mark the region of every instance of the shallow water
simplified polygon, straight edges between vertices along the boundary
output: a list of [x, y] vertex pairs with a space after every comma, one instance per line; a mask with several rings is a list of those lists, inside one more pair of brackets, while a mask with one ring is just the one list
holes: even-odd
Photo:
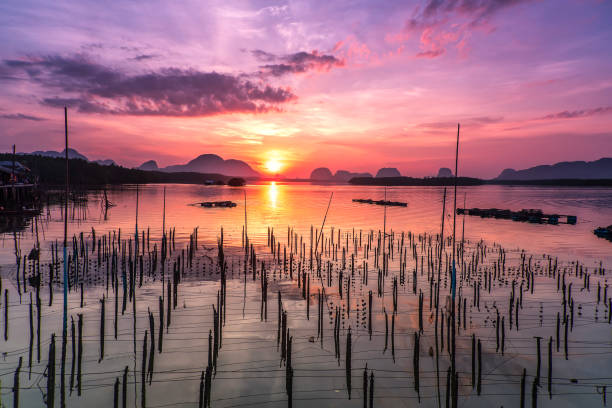
[[[365, 231], [383, 229], [383, 207], [352, 202], [353, 198], [383, 199], [385, 195], [385, 188], [343, 185], [315, 185], [307, 183], [265, 183], [238, 189], [220, 186], [168, 185], [166, 199], [166, 225], [177, 229], [177, 242], [184, 242], [195, 227], [199, 228], [201, 238], [214, 241], [222, 225], [225, 229], [227, 240], [239, 241], [244, 223], [244, 190], [247, 195], [248, 233], [252, 240], [261, 242], [266, 236], [267, 227], [284, 228], [291, 226], [296, 232], [305, 233], [312, 225], [320, 227], [332, 191], [334, 195], [325, 224], [344, 230], [355, 228]], [[459, 187], [456, 206], [463, 207], [464, 198], [467, 207], [512, 209], [539, 208], [545, 212], [574, 215], [578, 217], [577, 225], [544, 225], [471, 217], [465, 218], [465, 238], [474, 241], [482, 239], [500, 244], [506, 248], [522, 248], [538, 254], [546, 253], [586, 263], [603, 261], [609, 265], [612, 261], [612, 253], [610, 243], [591, 234], [594, 228], [612, 224], [612, 188], [583, 188], [512, 186]], [[387, 207], [387, 230], [439, 233], [443, 187], [388, 187], [386, 193], [387, 200], [408, 202], [407, 208]], [[108, 198], [118, 205], [109, 210], [105, 221], [100, 205], [101, 194], [91, 194], [85, 220], [81, 211], [71, 212], [70, 233], [89, 232], [93, 226], [99, 233], [120, 228], [132, 232], [135, 222], [136, 192], [135, 186], [126, 186], [108, 192]], [[150, 228], [151, 237], [160, 238], [162, 228], [163, 185], [139, 186], [139, 224], [141, 228]], [[61, 240], [63, 235], [63, 216], [57, 207], [52, 207], [47, 221], [40, 225], [40, 237], [46, 241]], [[13, 251], [12, 233], [2, 235], [1, 264], [12, 263]], [[239, 204], [234, 208], [207, 209], [187, 205], [196, 202], [231, 200]], [[447, 199], [447, 222], [452, 220], [452, 188], [448, 188]], [[21, 238], [25, 248], [31, 243], [32, 233]], [[457, 233], [461, 236], [463, 218], [458, 216]]]
[[[157, 346], [160, 295], [166, 308], [166, 288], [174, 263], [197, 226], [198, 246], [178, 285], [178, 303], [163, 339], [163, 351], [155, 354], [151, 385], [146, 385], [146, 406], [198, 406], [200, 374], [207, 367], [209, 334], [221, 284], [217, 258], [217, 242], [222, 226], [227, 263], [225, 323], [217, 370], [212, 382], [212, 406], [287, 406], [286, 370], [277, 341], [277, 298], [280, 291], [292, 338], [293, 396], [294, 406], [362, 406], [364, 366], [375, 375], [374, 405], [379, 406], [438, 406], [438, 388], [443, 406], [446, 398], [446, 371], [450, 363], [447, 336], [448, 326], [444, 326], [444, 350], [440, 351], [439, 378], [429, 350], [435, 348], [435, 306], [430, 309], [430, 277], [437, 279], [437, 236], [440, 231], [443, 188], [431, 187], [365, 187], [270, 183], [239, 189], [183, 185], [150, 185], [138, 187], [138, 230], [150, 238], [140, 245], [144, 275], [142, 285], [136, 282], [136, 326], [134, 330], [134, 305], [128, 300], [122, 315], [121, 266], [118, 270], [119, 291], [115, 292], [106, 273], [109, 259], [91, 248], [93, 227], [98, 241], [103, 235], [115, 244], [119, 228], [127, 249], [134, 238], [136, 215], [136, 187], [128, 186], [107, 192], [114, 206], [105, 213], [100, 208], [101, 192], [91, 192], [86, 206], [70, 209], [69, 235], [82, 233], [89, 257], [78, 254], [84, 301], [82, 308], [79, 285], [69, 295], [67, 374], [70, 378], [72, 359], [70, 318], [83, 313], [83, 356], [81, 397], [67, 385], [67, 406], [112, 406], [114, 379], [121, 380], [119, 399], [121, 407], [124, 368], [128, 366], [127, 406], [142, 406], [142, 369], [144, 332], [149, 329], [148, 309], [153, 313]], [[540, 336], [542, 361], [538, 400], [539, 406], [603, 406], [603, 387], [612, 385], [610, 374], [612, 330], [609, 320], [608, 270], [612, 260], [612, 244], [591, 234], [594, 227], [612, 224], [611, 189], [591, 189], [485, 186], [459, 189], [458, 206], [463, 206], [464, 193], [467, 207], [528, 208], [578, 216], [578, 225], [541, 225], [472, 217], [457, 217], [457, 240], [465, 236], [464, 263], [458, 263], [457, 297], [466, 301], [465, 322], [461, 308], [456, 344], [459, 405], [464, 406], [518, 406], [522, 368], [527, 370], [525, 401], [530, 405], [536, 365], [536, 336]], [[21, 406], [41, 406], [47, 391], [46, 370], [51, 334], [56, 333], [56, 406], [60, 406], [60, 372], [62, 324], [61, 283], [58, 275], [54, 281], [53, 304], [49, 306], [49, 265], [52, 243], [62, 242], [63, 218], [61, 207], [52, 206], [22, 231], [3, 233], [0, 258], [2, 282], [9, 295], [8, 341], [2, 341], [2, 403], [12, 406], [13, 375], [20, 355], [24, 358], [20, 378]], [[37, 234], [41, 249], [41, 362], [37, 361], [36, 303], [34, 299], [33, 362], [29, 376], [29, 304], [35, 288], [18, 286], [15, 261], [15, 242], [25, 256], [34, 245]], [[556, 289], [564, 274], [574, 303], [573, 327], [568, 330], [568, 360], [564, 355], [564, 327], [562, 315], [559, 352], [556, 339], [556, 314], [561, 311], [562, 288]], [[175, 250], [167, 261], [162, 285], [159, 260], [153, 273], [151, 257], [162, 236], [164, 186], [166, 190], [165, 229], [176, 228]], [[333, 197], [325, 223], [321, 272], [310, 268], [310, 228], [319, 229], [332, 192]], [[378, 297], [378, 270], [383, 266], [381, 253], [376, 267], [376, 250], [383, 227], [393, 248], [383, 289]], [[482, 341], [482, 395], [471, 386], [471, 334]], [[453, 246], [446, 240], [440, 276], [440, 312], [450, 315], [448, 262]], [[420, 335], [419, 392], [414, 387], [414, 336], [419, 330], [418, 293], [423, 292], [423, 330]], [[244, 190], [246, 194], [247, 233], [257, 255], [255, 275], [247, 266], [241, 244], [245, 216]], [[353, 203], [352, 198], [384, 198], [408, 202], [408, 208], [387, 208], [385, 222], [383, 207]], [[509, 302], [514, 280], [516, 299], [523, 287], [518, 328], [510, 323]], [[299, 267], [310, 276], [309, 318], [297, 280]], [[189, 204], [215, 200], [235, 200], [236, 208], [207, 209]], [[346, 338], [351, 326], [351, 397], [349, 401], [346, 371]], [[323, 319], [323, 343], [318, 334], [318, 290], [324, 289], [326, 294]], [[262, 260], [268, 280], [267, 321], [262, 321]], [[496, 311], [505, 321], [504, 355], [497, 347]], [[548, 394], [548, 338], [553, 336], [552, 400]], [[105, 299], [104, 358], [100, 361], [100, 314], [103, 295]], [[452, 190], [447, 191], [445, 237], [452, 231]], [[275, 260], [267, 244], [270, 226], [282, 251]], [[336, 360], [333, 329], [338, 306], [340, 358]], [[368, 292], [372, 290], [372, 334], [368, 329]], [[398, 277], [397, 312], [393, 314], [393, 278]], [[288, 241], [288, 226], [303, 245], [291, 246]], [[529, 270], [535, 275], [534, 294], [527, 289]], [[114, 336], [115, 293], [118, 305], [117, 340]], [[401, 268], [400, 248], [406, 255], [406, 268]], [[474, 287], [480, 288], [480, 303], [474, 301]], [[368, 266], [368, 284], [364, 283], [364, 261]], [[355, 270], [350, 267], [351, 253], [355, 256]], [[393, 341], [390, 334], [392, 318], [395, 322]], [[27, 276], [36, 276], [36, 270], [27, 269]], [[331, 265], [331, 283], [328, 279], [328, 260]], [[491, 273], [491, 291], [485, 286]], [[385, 310], [389, 333], [385, 336]], [[571, 309], [566, 305], [569, 326]], [[294, 264], [287, 264], [293, 251]], [[502, 267], [500, 250], [506, 260]]]

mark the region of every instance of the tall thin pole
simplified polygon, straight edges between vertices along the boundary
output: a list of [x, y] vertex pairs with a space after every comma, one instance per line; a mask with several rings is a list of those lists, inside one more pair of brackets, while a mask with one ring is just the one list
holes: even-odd
[[15, 144], [13, 144], [12, 161], [12, 169], [11, 180], [11, 184], [15, 184], [16, 179], [15, 172], [15, 160], [16, 148]]
[[65, 125], [65, 166], [66, 170], [65, 189], [64, 216], [64, 229], [63, 252], [64, 261], [63, 266], [64, 266], [63, 289], [64, 298], [63, 299], [63, 332], [65, 337], [67, 330], [67, 296], [68, 288], [67, 284], [68, 276], [67, 253], [68, 211], [69, 180], [68, 142], [68, 130], [67, 107], [64, 107]]
[[166, 188], [164, 185], [163, 196], [163, 207], [162, 232], [162, 236], [165, 236], [165, 214], [166, 196]]
[[139, 200], [139, 186], [137, 183], [136, 188], [136, 204], [135, 225], [135, 253], [137, 256], [138, 252], [138, 242], [139, 244], [138, 235], [138, 220]]
[[439, 290], [441, 281], [441, 277], [442, 253], [444, 249], [444, 228], [445, 218], [446, 196], [447, 190], [445, 186], [443, 194], [443, 204], [441, 221], [440, 246], [438, 256], [438, 267], [437, 280], [435, 292], [436, 299], [435, 304], [436, 313], [435, 318], [435, 332], [436, 354], [436, 373], [437, 395], [438, 407], [441, 407], [439, 376], [439, 351], [438, 332], [439, 310]]
[[[454, 187], [453, 223], [453, 246], [452, 269], [451, 290], [452, 288], [452, 326], [451, 339], [452, 347], [451, 362], [452, 384], [453, 396], [456, 391], [456, 357], [455, 359], [456, 345], [455, 341], [456, 323], [455, 315], [456, 309], [456, 265], [455, 261], [456, 253], [456, 205], [457, 201], [458, 163], [459, 136], [460, 128], [460, 124], [458, 124], [457, 130], [456, 153]], [[453, 408], [456, 408], [456, 403], [457, 399], [453, 397]]]
[[319, 234], [318, 233], [316, 242], [315, 251], [315, 255], [319, 254], [318, 253], [318, 247], [320, 238], [322, 235], [326, 219], [331, 203], [333, 196], [333, 191], [330, 195], [330, 198], [328, 204]]
[[387, 208], [386, 201], [387, 194], [386, 196], [387, 188], [385, 184], [384, 191], [384, 199], [385, 203], [383, 207], [384, 209], [383, 231], [383, 244], [382, 242], [383, 249], [382, 253], [383, 257], [383, 275], [386, 276], [386, 267], [385, 269], [386, 259], [385, 253], [386, 247], [386, 212]]
[[454, 194], [453, 217], [453, 259], [452, 257], [453, 264], [453, 268], [452, 287], [451, 285], [452, 291], [453, 299], [454, 301], [456, 287], [455, 274], [455, 267], [456, 245], [455, 233], [456, 227], [456, 217], [457, 195], [457, 191], [458, 177], [457, 173], [458, 169], [458, 159], [459, 137], [460, 125], [459, 123], [457, 129], [456, 152], [455, 170], [454, 185]]
[[61, 368], [61, 404], [62, 408], [65, 406], [65, 363], [66, 355], [67, 333], [67, 307], [68, 285], [67, 245], [68, 210], [69, 180], [68, 140], [68, 130], [67, 107], [64, 107], [65, 131], [65, 159], [66, 171], [65, 190], [64, 213], [64, 239], [63, 243], [64, 271], [63, 294], [63, 318]]
[[243, 190], [244, 196], [244, 208], [245, 236], [245, 250], [249, 251], [248, 250], [249, 245], [248, 240], [247, 221], [247, 205], [246, 190]]
[[464, 201], [463, 208], [464, 210], [462, 220], [462, 230], [461, 251], [461, 264], [462, 270], [463, 272], [464, 259], [464, 255], [465, 235], [465, 218], [466, 198], [466, 193], [464, 193]]
[[[134, 254], [133, 271], [133, 277], [131, 281], [132, 291], [133, 332], [134, 363], [134, 376], [136, 379], [136, 363], [137, 359], [136, 340], [137, 325], [136, 306], [136, 273], [138, 264], [139, 252], [138, 222], [139, 196], [139, 186], [137, 183], [136, 188], [136, 203], [135, 226]], [[134, 393], [134, 406], [136, 406], [137, 391], [136, 393], [137, 386], [137, 382], [135, 378], [134, 383], [135, 392]]]

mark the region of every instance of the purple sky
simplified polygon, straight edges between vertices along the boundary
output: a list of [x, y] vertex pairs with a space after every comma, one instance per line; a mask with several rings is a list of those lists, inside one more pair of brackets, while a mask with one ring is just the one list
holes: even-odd
[[408, 176], [434, 175], [439, 167], [453, 165], [456, 124], [462, 122], [461, 175], [495, 177], [505, 167], [521, 168], [565, 160], [591, 160], [612, 155], [612, 2], [603, 0], [483, 0], [347, 1], [109, 1], [59, 1], [3, 0], [0, 5], [0, 137], [7, 152], [15, 142], [18, 151], [63, 150], [63, 105], [70, 107], [71, 146], [93, 159], [113, 158], [122, 165], [133, 166], [154, 158], [161, 166], [185, 162], [204, 152], [245, 160], [259, 171], [266, 171], [266, 163], [279, 161], [286, 176], [307, 176], [314, 167], [374, 172], [380, 167], [392, 165]]

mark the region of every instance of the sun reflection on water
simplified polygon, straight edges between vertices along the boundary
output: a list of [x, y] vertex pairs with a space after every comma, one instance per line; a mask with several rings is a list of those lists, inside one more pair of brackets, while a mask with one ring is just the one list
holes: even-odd
[[279, 193], [277, 183], [273, 181], [269, 183], [268, 191], [268, 195], [270, 203], [272, 208], [275, 209], [277, 208], [278, 194]]

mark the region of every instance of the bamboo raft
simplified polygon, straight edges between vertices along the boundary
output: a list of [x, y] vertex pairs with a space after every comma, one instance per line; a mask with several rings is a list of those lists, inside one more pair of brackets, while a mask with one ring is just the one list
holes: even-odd
[[577, 217], [572, 215], [546, 214], [540, 209], [523, 209], [519, 211], [515, 211], [504, 209], [500, 209], [492, 208], [488, 209], [472, 208], [457, 208], [457, 215], [464, 215], [479, 216], [483, 218], [510, 219], [514, 221], [543, 224], [544, 223], [556, 225], [560, 223], [575, 225], [577, 221]]
[[361, 199], [354, 199], [351, 201], [364, 204], [372, 204], [377, 205], [390, 206], [407, 207], [407, 203], [403, 202], [390, 201], [384, 200], [383, 200]]
[[209, 208], [216, 208], [220, 207], [225, 208], [232, 208], [237, 206], [237, 204], [231, 201], [212, 201], [208, 202], [205, 202], [197, 203], [198, 206]]
[[597, 237], [607, 239], [607, 240], [612, 241], [612, 225], [607, 226], [609, 227], [600, 227], [594, 230], [593, 232]]

